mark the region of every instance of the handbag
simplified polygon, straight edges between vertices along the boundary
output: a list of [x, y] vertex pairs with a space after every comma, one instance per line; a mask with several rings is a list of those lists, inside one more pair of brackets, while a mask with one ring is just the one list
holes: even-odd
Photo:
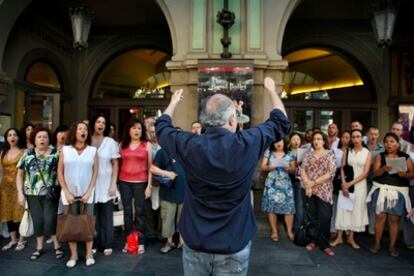
[[316, 237], [318, 233], [317, 224], [312, 221], [312, 218], [310, 212], [309, 199], [305, 199], [305, 212], [304, 219], [298, 230], [294, 233], [294, 241], [293, 239], [294, 244], [298, 246], [302, 246], [302, 247], [307, 245], [312, 241], [312, 237]]
[[159, 183], [160, 184], [168, 188], [171, 188], [173, 184], [173, 180], [169, 178], [164, 176], [154, 175], [153, 174], [153, 179]]
[[[353, 167], [348, 164], [348, 149], [347, 152], [345, 156], [346, 160], [346, 161], [345, 165], [341, 168], [344, 170], [345, 181], [348, 182], [353, 181], [354, 177]], [[341, 169], [338, 169], [335, 174], [333, 181], [333, 193], [337, 195], [342, 188], [341, 186], [342, 184], [341, 173]], [[347, 190], [351, 193], [355, 192], [354, 191], [354, 186], [352, 186]]]
[[38, 171], [41, 177], [43, 183], [46, 190], [47, 191], [45, 196], [46, 196], [47, 199], [52, 200], [58, 201], [60, 198], [61, 191], [61, 187], [57, 185], [49, 186], [46, 183], [43, 176], [42, 172], [40, 168], [39, 161], [36, 156], [36, 154], [34, 154], [35, 158], [35, 163]]
[[34, 230], [33, 221], [29, 210], [28, 209], [28, 205], [26, 201], [25, 206], [25, 211], [24, 211], [22, 219], [20, 223], [19, 230], [19, 234], [24, 237], [26, 237], [26, 238], [31, 236], [34, 234]]
[[57, 227], [56, 234], [58, 241], [63, 242], [84, 242], [93, 241], [95, 234], [95, 216], [88, 214], [87, 211], [86, 204], [80, 202], [81, 208], [80, 214], [76, 215], [72, 213], [72, 205], [69, 204], [67, 214], [58, 215], [57, 220]]
[[[113, 214], [113, 226], [116, 227], [123, 226], [124, 224], [124, 213], [123, 209], [119, 196], [118, 196], [113, 199], [113, 205], [114, 209]], [[118, 194], [119, 194], [118, 190], [117, 193]]]
[[[353, 167], [348, 164], [348, 158], [349, 150], [347, 150], [346, 157], [346, 162], [344, 166], [342, 168], [344, 172], [345, 181], [348, 182], [352, 181], [354, 178], [354, 174]], [[352, 186], [347, 190], [351, 193], [355, 192], [354, 191], [354, 186]]]

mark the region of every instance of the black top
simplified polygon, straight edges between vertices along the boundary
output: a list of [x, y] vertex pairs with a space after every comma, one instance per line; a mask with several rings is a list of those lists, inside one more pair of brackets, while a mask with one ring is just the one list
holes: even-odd
[[[382, 175], [374, 177], [372, 180], [381, 184], [385, 184], [393, 186], [405, 187], [409, 187], [409, 183], [408, 179], [400, 177], [398, 173], [394, 174], [389, 174], [388, 172], [384, 172]], [[385, 158], [386, 152], [382, 152], [380, 153], [381, 159], [381, 167], [385, 166], [386, 162]], [[403, 157], [407, 160], [409, 157], [409, 155], [403, 152], [399, 151], [397, 152], [398, 156], [399, 157]]]

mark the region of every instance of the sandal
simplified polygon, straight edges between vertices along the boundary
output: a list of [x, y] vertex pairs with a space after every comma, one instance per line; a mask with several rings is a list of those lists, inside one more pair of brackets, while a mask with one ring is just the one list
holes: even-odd
[[55, 249], [55, 257], [56, 259], [60, 259], [63, 258], [64, 254], [63, 250], [62, 252], [62, 247], [58, 247], [60, 248]]
[[334, 256], [335, 255], [334, 251], [330, 248], [326, 248], [322, 250], [326, 255], [330, 256]]
[[10, 242], [3, 246], [1, 250], [4, 251], [6, 251], [17, 245], [19, 243], [16, 241], [10, 241]]
[[399, 253], [395, 247], [389, 247], [389, 252], [392, 257], [399, 257]]
[[369, 249], [371, 253], [375, 254], [379, 254], [378, 253], [380, 250], [380, 245], [376, 244], [375, 244], [371, 247], [369, 248], [371, 249]]
[[16, 246], [15, 251], [21, 251], [25, 249], [27, 242], [27, 240], [22, 240], [24, 241], [19, 241]]
[[306, 249], [309, 251], [313, 251], [316, 247], [316, 244], [314, 243], [308, 243], [310, 244], [306, 245]]
[[273, 232], [270, 237], [271, 240], [275, 242], [278, 242], [279, 241], [279, 237], [277, 232]]
[[31, 260], [34, 261], [38, 259], [44, 254], [44, 250], [42, 249], [38, 249], [32, 253], [30, 257]]

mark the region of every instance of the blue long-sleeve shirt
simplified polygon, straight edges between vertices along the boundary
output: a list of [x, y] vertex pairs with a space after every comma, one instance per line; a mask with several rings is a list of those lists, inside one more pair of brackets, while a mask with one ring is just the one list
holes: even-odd
[[262, 124], [241, 132], [233, 133], [222, 127], [209, 127], [203, 135], [196, 135], [188, 132], [178, 131], [172, 126], [170, 117], [164, 114], [156, 122], [156, 132], [159, 144], [171, 154], [185, 169], [187, 176], [182, 214], [179, 224], [179, 230], [185, 242], [191, 249], [208, 253], [231, 254], [239, 251], [245, 247], [252, 238], [257, 228], [256, 222], [250, 200], [251, 181], [256, 165], [263, 153], [271, 143], [282, 138], [289, 132], [290, 124], [286, 116], [278, 108], [271, 111], [269, 119]]

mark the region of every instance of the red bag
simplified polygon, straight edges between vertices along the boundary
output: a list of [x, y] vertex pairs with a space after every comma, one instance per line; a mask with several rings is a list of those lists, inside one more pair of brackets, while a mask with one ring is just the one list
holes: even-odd
[[127, 250], [129, 254], [137, 254], [138, 252], [139, 244], [139, 240], [140, 232], [135, 230], [133, 230], [127, 237]]

